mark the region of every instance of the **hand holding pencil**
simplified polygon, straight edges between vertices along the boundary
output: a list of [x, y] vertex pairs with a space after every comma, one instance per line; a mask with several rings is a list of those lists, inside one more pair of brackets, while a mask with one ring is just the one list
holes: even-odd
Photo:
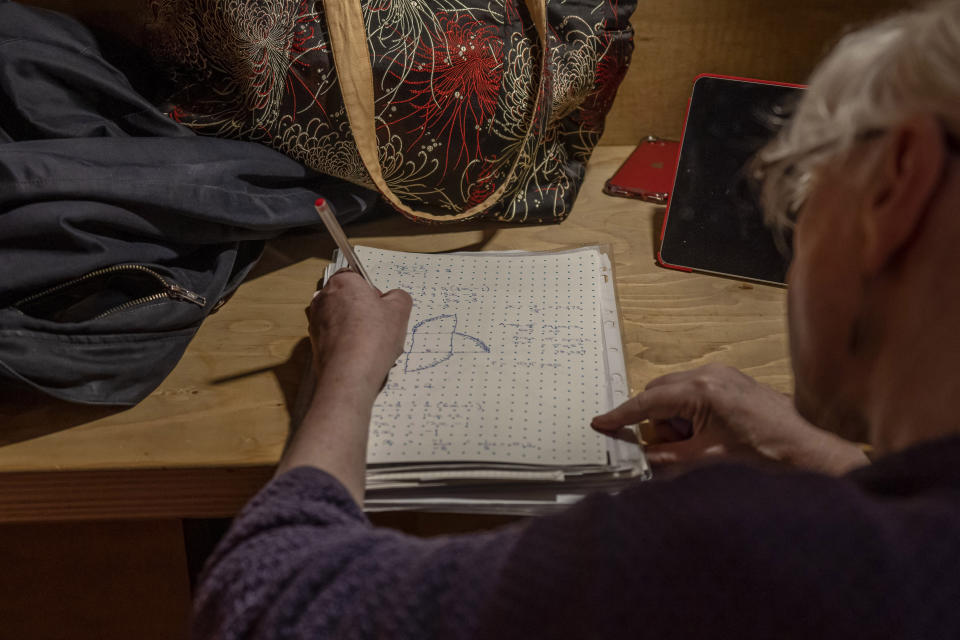
[[395, 361], [402, 349], [412, 304], [409, 294], [402, 290], [392, 290], [382, 294], [372, 283], [329, 206], [323, 198], [318, 198], [315, 203], [316, 209], [352, 271], [364, 279], [370, 287], [362, 286], [357, 278], [341, 276], [326, 283], [322, 290], [317, 291], [307, 312], [316, 365], [329, 364], [331, 359], [337, 360], [337, 366], [369, 373], [371, 367], [375, 375], [385, 365], [384, 373], [377, 382], [377, 390], [381, 387], [380, 381]]

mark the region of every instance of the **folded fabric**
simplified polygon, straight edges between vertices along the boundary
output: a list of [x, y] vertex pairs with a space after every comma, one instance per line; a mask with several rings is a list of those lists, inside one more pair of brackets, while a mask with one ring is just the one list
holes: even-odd
[[29, 386], [67, 401], [101, 404], [133, 404], [145, 397], [173, 368], [205, 317], [238, 286], [262, 252], [264, 241], [290, 228], [318, 223], [313, 203], [319, 195], [330, 201], [342, 223], [356, 219], [371, 210], [377, 194], [313, 172], [283, 154], [258, 144], [196, 136], [164, 115], [133, 89], [125, 76], [103, 58], [89, 29], [65, 16], [0, 0], [0, 371], [0, 378]]

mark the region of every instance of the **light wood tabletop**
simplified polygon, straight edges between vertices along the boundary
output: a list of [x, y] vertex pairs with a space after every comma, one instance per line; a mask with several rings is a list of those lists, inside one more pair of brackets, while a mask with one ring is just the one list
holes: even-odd
[[[141, 404], [118, 412], [8, 395], [0, 405], [0, 522], [113, 518], [217, 517], [231, 515], [270, 477], [288, 433], [290, 413], [308, 357], [304, 309], [334, 248], [330, 240], [320, 229], [295, 232], [269, 243], [260, 263], [226, 306], [206, 321], [173, 373]], [[568, 220], [559, 225], [525, 226], [493, 224], [441, 227], [420, 226], [397, 215], [346, 227], [354, 244], [414, 252], [438, 252], [462, 250], [543, 250], [603, 242], [613, 246], [629, 376], [635, 390], [660, 374], [714, 362], [731, 364], [786, 393], [792, 387], [785, 337], [785, 289], [663, 269], [655, 265], [655, 251], [664, 208], [602, 194], [602, 185], [631, 151], [631, 146], [600, 146], [592, 158], [580, 197]]]

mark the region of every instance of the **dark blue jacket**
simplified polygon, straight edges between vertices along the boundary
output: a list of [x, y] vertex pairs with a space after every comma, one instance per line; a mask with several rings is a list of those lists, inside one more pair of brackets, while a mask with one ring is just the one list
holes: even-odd
[[377, 199], [374, 193], [313, 172], [285, 155], [259, 144], [197, 136], [169, 118], [133, 89], [126, 76], [106, 59], [90, 30], [67, 16], [0, 0], [0, 387], [14, 382], [69, 401], [96, 404], [133, 404], [148, 394], [174, 367], [203, 320], [234, 291], [258, 259], [266, 240], [294, 227], [318, 224], [313, 203], [320, 194], [330, 202], [343, 222], [363, 215]]

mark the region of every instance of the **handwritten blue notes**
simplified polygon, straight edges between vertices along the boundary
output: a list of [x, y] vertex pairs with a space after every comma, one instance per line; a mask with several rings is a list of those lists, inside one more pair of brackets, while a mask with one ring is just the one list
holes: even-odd
[[371, 277], [381, 290], [400, 288], [411, 294], [414, 304], [404, 350], [374, 408], [368, 453], [369, 463], [477, 462], [541, 465], [606, 465], [608, 449], [603, 438], [588, 427], [591, 418], [610, 407], [600, 311], [600, 258], [596, 249], [552, 254], [410, 254], [358, 247], [357, 252]]

